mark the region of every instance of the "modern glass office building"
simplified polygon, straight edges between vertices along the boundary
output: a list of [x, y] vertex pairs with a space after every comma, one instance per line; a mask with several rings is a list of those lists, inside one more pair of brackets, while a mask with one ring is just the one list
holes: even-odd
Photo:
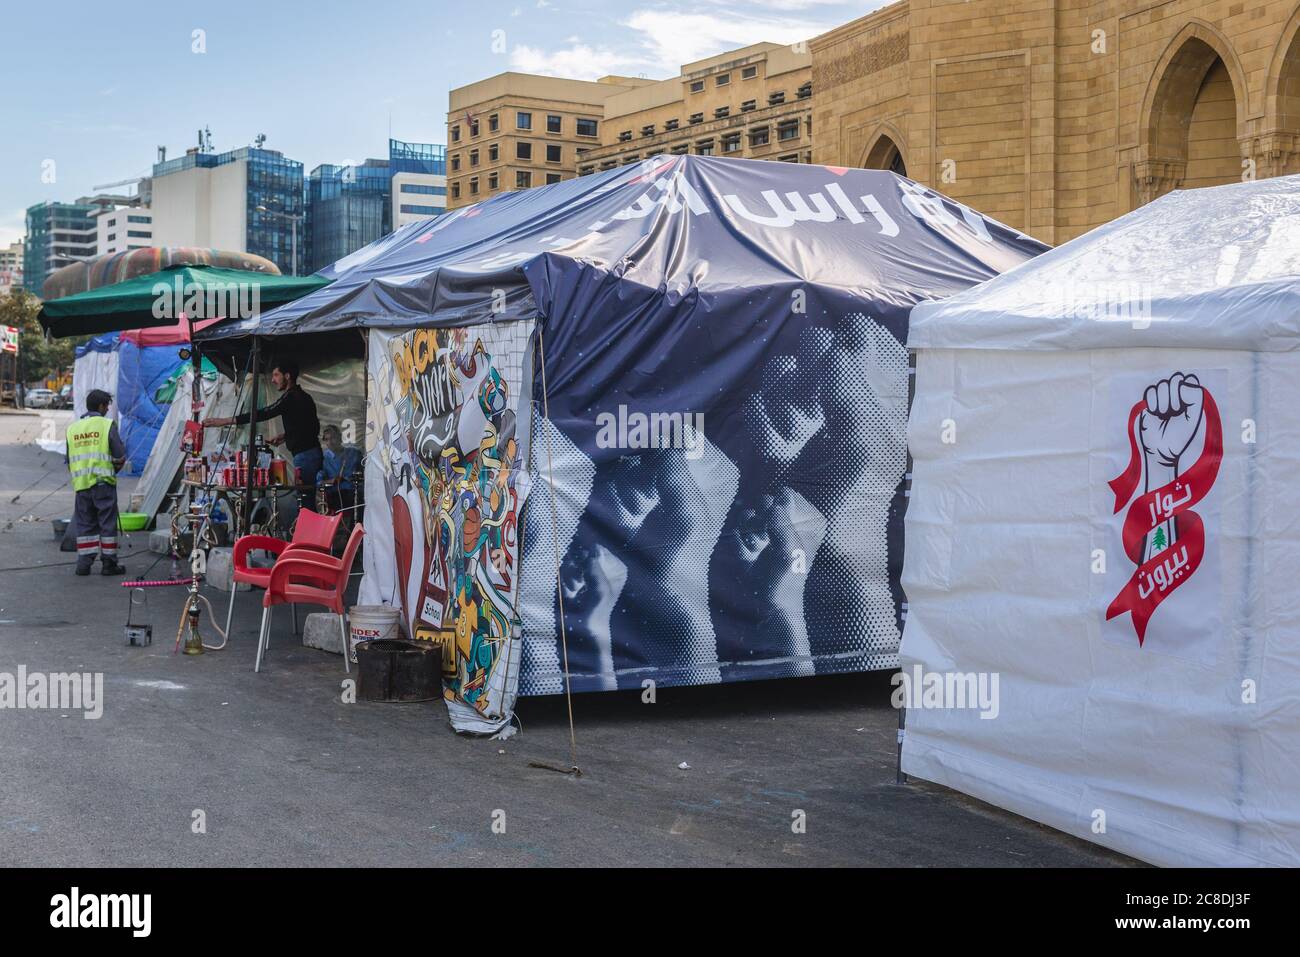
[[247, 160], [247, 186], [246, 199], [248, 240], [245, 251], [266, 257], [280, 265], [283, 272], [285, 263], [289, 263], [291, 275], [303, 275], [306, 256], [304, 174], [303, 163], [285, 158], [279, 151], [245, 148], [233, 152], [234, 157]]
[[389, 139], [389, 165], [394, 174], [401, 172], [412, 172], [446, 176], [446, 147], [443, 145], [412, 143]]
[[44, 282], [51, 272], [72, 262], [94, 258], [97, 247], [97, 230], [96, 215], [100, 210], [100, 206], [90, 203], [63, 203], [49, 201], [30, 206], [26, 211], [26, 232], [23, 267], [23, 287], [39, 296]]
[[391, 176], [388, 160], [370, 159], [357, 166], [320, 165], [307, 177], [307, 269], [313, 273], [392, 231], [390, 204]]
[[446, 170], [446, 147], [442, 145], [413, 143], [389, 139], [389, 167], [391, 174], [391, 228], [396, 229], [409, 223], [439, 215], [446, 211], [447, 201]]
[[153, 166], [154, 243], [160, 245], [199, 246], [247, 252], [265, 257], [276, 263], [284, 274], [303, 274], [307, 254], [304, 176], [302, 164], [274, 150], [246, 147], [218, 154], [190, 150], [186, 155]]
[[446, 210], [446, 147], [439, 145], [389, 140], [389, 159], [369, 159], [354, 167], [324, 164], [313, 170], [307, 178], [306, 189], [308, 269], [314, 272], [410, 222], [437, 216]]

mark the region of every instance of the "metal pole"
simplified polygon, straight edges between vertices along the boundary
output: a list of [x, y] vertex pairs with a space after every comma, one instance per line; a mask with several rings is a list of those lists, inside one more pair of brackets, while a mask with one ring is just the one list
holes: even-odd
[[896, 784], [907, 784], [907, 777], [901, 769], [901, 758], [905, 734], [906, 722], [906, 706], [898, 708], [899, 716], [896, 750]]
[[254, 335], [251, 349], [249, 366], [252, 378], [249, 430], [247, 449], [247, 469], [245, 495], [243, 506], [243, 534], [249, 534], [251, 530], [251, 517], [254, 481], [254, 459], [256, 452], [256, 437], [257, 415], [259, 404], [258, 337]]
[[193, 379], [191, 387], [191, 419], [197, 422], [201, 419], [199, 404], [201, 400], [201, 353], [194, 336], [194, 324], [192, 318], [186, 315], [192, 366]]

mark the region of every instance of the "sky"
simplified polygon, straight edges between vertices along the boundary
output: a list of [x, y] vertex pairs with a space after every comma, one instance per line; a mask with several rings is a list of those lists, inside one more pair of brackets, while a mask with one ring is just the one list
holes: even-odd
[[0, 246], [23, 237], [25, 208], [43, 200], [72, 201], [102, 185], [147, 174], [162, 144], [174, 158], [196, 143], [199, 128], [209, 127], [216, 152], [239, 148], [265, 133], [267, 146], [303, 163], [307, 173], [320, 163], [347, 163], [387, 155], [387, 138], [444, 144], [448, 90], [507, 70], [591, 79], [611, 73], [662, 79], [679, 73], [681, 64], [755, 42], [795, 43], [884, 6], [884, 0], [627, 0], [617, 3], [582, 0], [369, 0], [365, 3], [330, 0], [168, 0], [30, 2], [17, 0], [0, 14], [0, 89], [8, 93], [0, 133]]

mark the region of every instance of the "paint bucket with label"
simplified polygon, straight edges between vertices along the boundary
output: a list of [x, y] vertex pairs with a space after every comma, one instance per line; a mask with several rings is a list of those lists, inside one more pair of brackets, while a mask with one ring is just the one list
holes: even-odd
[[352, 607], [349, 611], [350, 632], [348, 653], [352, 662], [357, 662], [357, 646], [362, 643], [375, 640], [400, 639], [399, 623], [400, 617], [398, 609], [383, 605], [359, 605]]

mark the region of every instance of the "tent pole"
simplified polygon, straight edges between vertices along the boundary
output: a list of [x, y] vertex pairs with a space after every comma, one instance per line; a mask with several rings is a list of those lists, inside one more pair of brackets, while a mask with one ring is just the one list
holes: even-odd
[[[577, 765], [576, 738], [573, 711], [570, 673], [567, 644], [567, 631], [561, 574], [561, 557], [559, 549], [557, 494], [555, 489], [547, 381], [544, 348], [544, 331], [540, 322], [535, 325], [538, 359], [541, 375], [543, 417], [546, 427], [547, 451], [547, 471], [553, 523], [552, 532], [555, 562], [555, 583], [558, 605], [566, 700], [568, 711], [571, 768], [568, 772], [581, 777], [581, 771]], [[533, 766], [545, 766], [534, 763]]]
[[191, 355], [192, 373], [191, 396], [191, 420], [197, 423], [200, 419], [201, 403], [201, 353], [194, 336], [194, 324], [192, 318], [187, 316], [189, 347]]
[[253, 335], [249, 367], [252, 377], [249, 428], [247, 447], [247, 468], [245, 494], [243, 505], [243, 531], [245, 535], [251, 533], [251, 518], [254, 481], [254, 461], [256, 453], [256, 438], [257, 416], [259, 404], [258, 354], [259, 338]]
[[905, 732], [906, 706], [898, 707], [899, 720], [898, 725], [896, 755], [896, 784], [902, 785], [907, 783], [907, 776], [902, 772], [901, 765], [901, 757]]

